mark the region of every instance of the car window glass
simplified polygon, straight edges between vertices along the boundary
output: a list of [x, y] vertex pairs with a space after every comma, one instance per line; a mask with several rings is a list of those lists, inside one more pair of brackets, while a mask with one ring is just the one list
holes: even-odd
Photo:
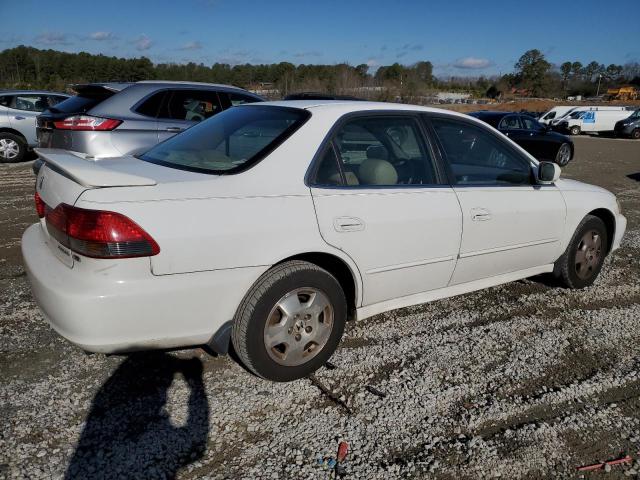
[[506, 130], [514, 129], [518, 129], [522, 128], [519, 121], [518, 117], [514, 115], [508, 115], [503, 118], [500, 122], [498, 128]]
[[229, 92], [228, 95], [230, 101], [232, 106], [240, 105], [242, 104], [249, 103], [253, 103], [257, 101], [259, 101], [258, 100], [252, 97], [245, 95], [233, 92]]
[[531, 184], [531, 168], [527, 160], [519, 156], [501, 139], [484, 128], [455, 120], [433, 118], [432, 122], [445, 157], [450, 166], [456, 185], [481, 185], [485, 184], [506, 185], [516, 185]]
[[155, 118], [157, 116], [163, 101], [165, 97], [165, 91], [161, 91], [155, 93], [144, 100], [135, 110], [139, 114]]
[[528, 130], [537, 131], [541, 128], [537, 121], [531, 118], [522, 115], [521, 120], [523, 124], [524, 128], [524, 129]]
[[41, 112], [48, 108], [48, 105], [46, 96], [40, 95], [15, 95], [12, 107], [13, 108], [24, 111]]
[[0, 105], [5, 107], [9, 107], [11, 103], [12, 99], [12, 97], [7, 95], [3, 96], [0, 96]]
[[[415, 119], [406, 117], [367, 117], [351, 120], [342, 125], [334, 137], [336, 152], [347, 186], [364, 185], [379, 185], [377, 186], [436, 184], [436, 178], [432, 161], [420, 139], [420, 131]], [[321, 164], [318, 171], [323, 171], [326, 167]]]
[[170, 99], [162, 109], [159, 115], [160, 118], [179, 120], [193, 121], [198, 122], [209, 118], [218, 113], [221, 109], [218, 97], [217, 92], [213, 91], [183, 90], [177, 90], [172, 92]]
[[555, 111], [547, 114], [544, 118], [545, 119], [554, 119], [556, 115], [556, 113]]
[[230, 108], [210, 119], [188, 129], [151, 149], [138, 158], [154, 163], [185, 170], [207, 173], [225, 173], [243, 169], [246, 163], [250, 164], [263, 158], [271, 148], [275, 148], [298, 128], [310, 115], [305, 110], [280, 107], [243, 106], [235, 108]]
[[67, 99], [68, 98], [63, 96], [57, 95], [48, 95], [46, 98], [47, 108], [53, 107], [54, 106], [58, 104]]
[[318, 168], [316, 172], [316, 178], [314, 183], [318, 185], [331, 185], [335, 186], [344, 184], [343, 183], [341, 175], [338, 165], [338, 161], [333, 145], [330, 144], [325, 150], [318, 164]]

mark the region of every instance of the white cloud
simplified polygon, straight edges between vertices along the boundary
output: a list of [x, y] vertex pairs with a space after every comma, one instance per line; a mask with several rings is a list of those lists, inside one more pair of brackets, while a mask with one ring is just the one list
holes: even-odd
[[144, 51], [148, 50], [153, 46], [153, 42], [149, 37], [145, 35], [141, 35], [135, 42], [135, 46], [138, 51]]
[[181, 50], [198, 50], [203, 48], [202, 44], [198, 41], [192, 41], [186, 43], [179, 48]]
[[104, 31], [98, 31], [90, 34], [90, 38], [97, 41], [102, 41], [109, 40], [114, 38], [114, 36], [112, 32]]
[[490, 60], [482, 58], [470, 57], [466, 57], [457, 60], [453, 65], [455, 68], [464, 69], [483, 69], [488, 67], [493, 64]]
[[68, 45], [72, 43], [69, 38], [67, 34], [63, 33], [55, 32], [46, 32], [41, 34], [36, 37], [36, 43], [47, 45]]

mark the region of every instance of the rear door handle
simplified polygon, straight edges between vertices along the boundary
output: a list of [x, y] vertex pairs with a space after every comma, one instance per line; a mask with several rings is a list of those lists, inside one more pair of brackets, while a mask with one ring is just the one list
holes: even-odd
[[167, 127], [165, 130], [168, 132], [173, 132], [178, 133], [176, 132], [181, 132], [185, 129], [181, 127]]
[[474, 221], [487, 221], [491, 219], [492, 218], [491, 213], [487, 210], [483, 208], [473, 208], [471, 211], [471, 219]]
[[341, 232], [346, 232], [361, 231], [365, 229], [365, 225], [364, 221], [358, 218], [354, 217], [338, 217], [334, 219], [334, 227], [336, 231]]
[[22, 116], [14, 116], [14, 119], [19, 120], [23, 120], [26, 118]]

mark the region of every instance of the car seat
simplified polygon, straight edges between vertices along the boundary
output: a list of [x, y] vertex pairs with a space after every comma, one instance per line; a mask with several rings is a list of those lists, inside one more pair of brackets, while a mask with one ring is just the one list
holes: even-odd
[[358, 171], [358, 176], [361, 184], [376, 185], [393, 185], [397, 184], [398, 178], [398, 174], [396, 169], [388, 160], [389, 155], [387, 149], [382, 145], [368, 146], [366, 153], [368, 157], [361, 164]]

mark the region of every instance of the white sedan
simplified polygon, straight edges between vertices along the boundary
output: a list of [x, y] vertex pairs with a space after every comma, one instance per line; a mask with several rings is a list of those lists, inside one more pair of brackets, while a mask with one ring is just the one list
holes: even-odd
[[306, 376], [326, 362], [337, 346], [348, 318], [363, 319], [389, 310], [456, 295], [552, 271], [566, 287], [581, 288], [593, 284], [607, 254], [618, 248], [627, 223], [613, 194], [601, 188], [570, 180], [559, 180], [559, 166], [538, 161], [506, 137], [474, 118], [436, 109], [387, 103], [291, 101], [243, 105], [227, 110], [138, 156], [98, 160], [61, 150], [38, 150], [46, 164], [37, 177], [35, 199], [41, 222], [26, 229], [21, 246], [36, 302], [54, 329], [84, 350], [109, 353], [206, 344], [224, 354], [231, 344], [246, 367], [266, 379], [286, 381]]

